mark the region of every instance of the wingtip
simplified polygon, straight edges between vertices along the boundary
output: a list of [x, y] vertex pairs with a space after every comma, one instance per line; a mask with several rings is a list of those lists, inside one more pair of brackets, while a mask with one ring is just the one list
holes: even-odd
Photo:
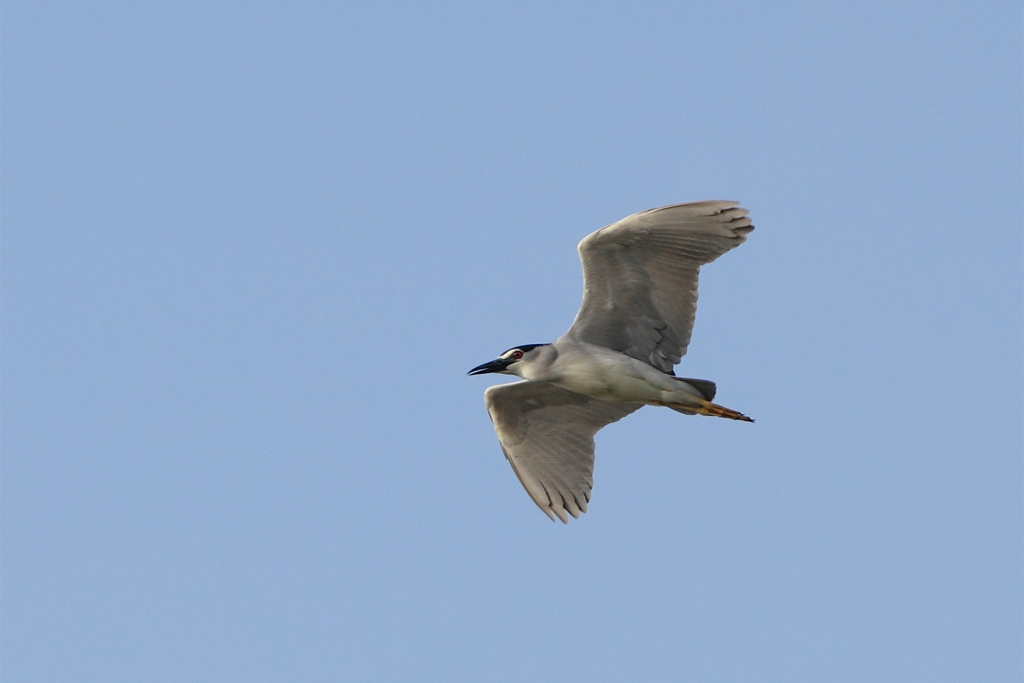
[[583, 508], [569, 507], [557, 507], [553, 506], [541, 508], [549, 517], [553, 522], [556, 518], [564, 524], [568, 525], [570, 517], [574, 519], [579, 519], [580, 515], [586, 512], [585, 505]]
[[[703, 200], [701, 201], [676, 203], [650, 209], [642, 213], [651, 213], [664, 210], [674, 209], [695, 210], [704, 215], [715, 215], [733, 209], [745, 210], [740, 208], [740, 202], [732, 200]], [[711, 209], [710, 213], [705, 212], [706, 209]]]

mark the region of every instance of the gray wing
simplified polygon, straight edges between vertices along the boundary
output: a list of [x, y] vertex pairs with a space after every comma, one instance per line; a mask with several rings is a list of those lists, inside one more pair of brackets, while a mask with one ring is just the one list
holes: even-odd
[[669, 373], [685, 353], [690, 339], [696, 309], [699, 267], [744, 242], [748, 233], [753, 230], [747, 211], [734, 202], [708, 201], [668, 206], [631, 215], [584, 238], [578, 248], [584, 271], [584, 293], [582, 305], [567, 336], [616, 350]]
[[546, 382], [521, 381], [489, 387], [485, 393], [485, 402], [503, 451], [522, 484], [535, 503], [553, 520], [556, 516], [567, 524], [569, 515], [576, 517], [587, 510], [593, 484], [594, 448], [594, 434], [606, 425], [617, 421], [642, 407], [640, 403], [621, 403], [602, 400], [575, 393]]

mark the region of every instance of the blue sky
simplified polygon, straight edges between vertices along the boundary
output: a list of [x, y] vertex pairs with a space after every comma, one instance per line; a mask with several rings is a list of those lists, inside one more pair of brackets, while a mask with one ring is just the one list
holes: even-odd
[[[57, 3], [6, 1], [2, 34], [2, 672], [6, 681], [681, 681], [1010, 681], [1022, 676], [1022, 585], [1022, 11], [1018, 2], [712, 3]], [[679, 374], [716, 380], [721, 403], [757, 418], [754, 426], [647, 408], [600, 433], [591, 513], [565, 527], [535, 509], [502, 457], [481, 400], [489, 379], [464, 374], [514, 344], [550, 341], [566, 330], [578, 306], [582, 281], [574, 245], [589, 232], [643, 208], [703, 199], [739, 199], [758, 226], [746, 244], [704, 270], [695, 335]]]

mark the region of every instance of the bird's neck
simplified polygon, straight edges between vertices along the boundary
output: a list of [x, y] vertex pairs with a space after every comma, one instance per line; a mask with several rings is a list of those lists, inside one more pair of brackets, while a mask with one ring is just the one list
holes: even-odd
[[520, 363], [513, 367], [517, 370], [516, 374], [525, 379], [533, 381], [551, 381], [557, 374], [555, 366], [559, 353], [553, 345], [548, 344], [538, 347], [531, 352], [531, 356], [528, 363]]

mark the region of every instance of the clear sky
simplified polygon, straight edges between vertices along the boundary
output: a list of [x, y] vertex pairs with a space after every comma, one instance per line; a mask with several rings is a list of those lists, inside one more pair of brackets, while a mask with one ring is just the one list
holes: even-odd
[[[2, 6], [2, 672], [4, 681], [592, 681], [1019, 681], [1022, 675], [1022, 117], [1022, 9], [1019, 1], [382, 3], [376, 2], [9, 2]], [[641, 209], [704, 198], [741, 200], [758, 227], [745, 245], [704, 269], [694, 339], [678, 373], [717, 381], [721, 403], [758, 419], [753, 425], [647, 408], [600, 433], [592, 511], [567, 526], [549, 521], [529, 500], [501, 453], [481, 399], [492, 378], [464, 374], [512, 345], [550, 341], [566, 330], [580, 301], [581, 277], [575, 246], [585, 234]]]

